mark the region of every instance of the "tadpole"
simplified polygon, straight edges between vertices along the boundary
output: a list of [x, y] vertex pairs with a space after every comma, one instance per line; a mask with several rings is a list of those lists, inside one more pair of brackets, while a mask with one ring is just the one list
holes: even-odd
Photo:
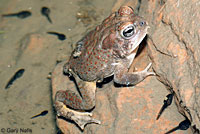
[[49, 111], [45, 110], [39, 114], [38, 114], [34, 116], [30, 118], [32, 119], [40, 116], [44, 116], [49, 113], [47, 112]]
[[188, 119], [183, 120], [185, 121], [180, 122], [180, 124], [176, 127], [172, 129], [165, 133], [165, 134], [169, 134], [177, 130], [186, 130], [190, 127], [191, 123]]
[[13, 83], [13, 82], [21, 77], [22, 77], [23, 73], [24, 73], [25, 69], [19, 69], [11, 78], [8, 82], [6, 86], [5, 85], [5, 89], [11, 88], [10, 87]]
[[50, 23], [52, 23], [52, 21], [50, 17], [50, 12], [51, 12], [49, 8], [47, 7], [42, 7], [41, 12], [41, 14], [47, 18]]
[[66, 38], [66, 36], [64, 34], [55, 32], [46, 32], [49, 34], [56, 35], [57, 36], [59, 40], [65, 40]]
[[3, 14], [2, 17], [16, 17], [22, 19], [26, 18], [32, 15], [33, 14], [29, 11], [21, 11], [17, 13]]

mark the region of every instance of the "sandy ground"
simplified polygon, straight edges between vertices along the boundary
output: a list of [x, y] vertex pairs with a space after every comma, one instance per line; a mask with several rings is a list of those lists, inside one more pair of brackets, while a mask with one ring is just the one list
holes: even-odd
[[[55, 115], [52, 106], [50, 82], [47, 75], [52, 71], [55, 66], [56, 62], [65, 59], [70, 53], [72, 49], [72, 45], [77, 41], [90, 29], [103, 20], [108, 14], [109, 16], [114, 0], [110, 0], [106, 5], [101, 1], [95, 0], [91, 2], [87, 0], [61, 0], [57, 1], [41, 0], [14, 0], [16, 1], [8, 0], [0, 0], [0, 14], [15, 13], [24, 10], [28, 10], [32, 12], [32, 16], [25, 19], [20, 19], [15, 17], [9, 18], [0, 18], [0, 90], [0, 129], [4, 128], [6, 133], [19, 133], [20, 129], [27, 129], [27, 133], [31, 132], [37, 134], [42, 133], [55, 134], [58, 130], [55, 124]], [[21, 68], [25, 69], [23, 76], [15, 81], [10, 88], [6, 89], [4, 88], [12, 76]], [[40, 11], [42, 6], [46, 6], [50, 8], [51, 12], [50, 16], [54, 24], [50, 24], [45, 17], [41, 15]], [[47, 31], [54, 31], [62, 33], [66, 35], [67, 39], [63, 41], [58, 40], [56, 36], [46, 34]], [[46, 116], [30, 119], [33, 116], [40, 113], [45, 110], [49, 110]]]

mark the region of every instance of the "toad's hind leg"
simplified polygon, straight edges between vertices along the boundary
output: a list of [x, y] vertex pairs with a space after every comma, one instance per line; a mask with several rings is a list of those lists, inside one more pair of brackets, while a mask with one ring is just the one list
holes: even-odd
[[[84, 126], [89, 123], [95, 123], [100, 124], [100, 121], [95, 119], [91, 118], [92, 114], [87, 112], [83, 112], [75, 111], [75, 110], [88, 110], [92, 109], [95, 105], [95, 99], [96, 83], [94, 82], [85, 82], [78, 78], [80, 77], [76, 76], [75, 75], [76, 83], [77, 83], [80, 94], [70, 90], [63, 91], [65, 90], [60, 90], [56, 93], [55, 102], [55, 107], [57, 112], [59, 116], [62, 116], [68, 119], [70, 119], [76, 122], [81, 129], [84, 129]], [[70, 109], [69, 107], [73, 108], [74, 110]]]

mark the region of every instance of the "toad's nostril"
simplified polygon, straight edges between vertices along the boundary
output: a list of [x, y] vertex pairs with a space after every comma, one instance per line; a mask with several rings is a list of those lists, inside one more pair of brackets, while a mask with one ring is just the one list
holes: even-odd
[[146, 24], [144, 23], [146, 22], [143, 21], [139, 22], [140, 27], [141, 26], [144, 26]]

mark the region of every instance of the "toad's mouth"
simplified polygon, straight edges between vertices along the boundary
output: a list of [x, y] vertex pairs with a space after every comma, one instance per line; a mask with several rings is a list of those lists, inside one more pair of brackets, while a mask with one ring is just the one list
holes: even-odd
[[131, 54], [136, 51], [137, 51], [138, 48], [140, 44], [143, 40], [147, 34], [147, 29], [150, 27], [147, 27], [145, 31], [145, 32], [138, 31], [137, 35], [131, 39], [130, 49], [128, 50], [130, 50], [129, 53], [130, 54]]
[[134, 53], [137, 53], [137, 51], [139, 47], [139, 44], [137, 47], [128, 54], [128, 56]]

